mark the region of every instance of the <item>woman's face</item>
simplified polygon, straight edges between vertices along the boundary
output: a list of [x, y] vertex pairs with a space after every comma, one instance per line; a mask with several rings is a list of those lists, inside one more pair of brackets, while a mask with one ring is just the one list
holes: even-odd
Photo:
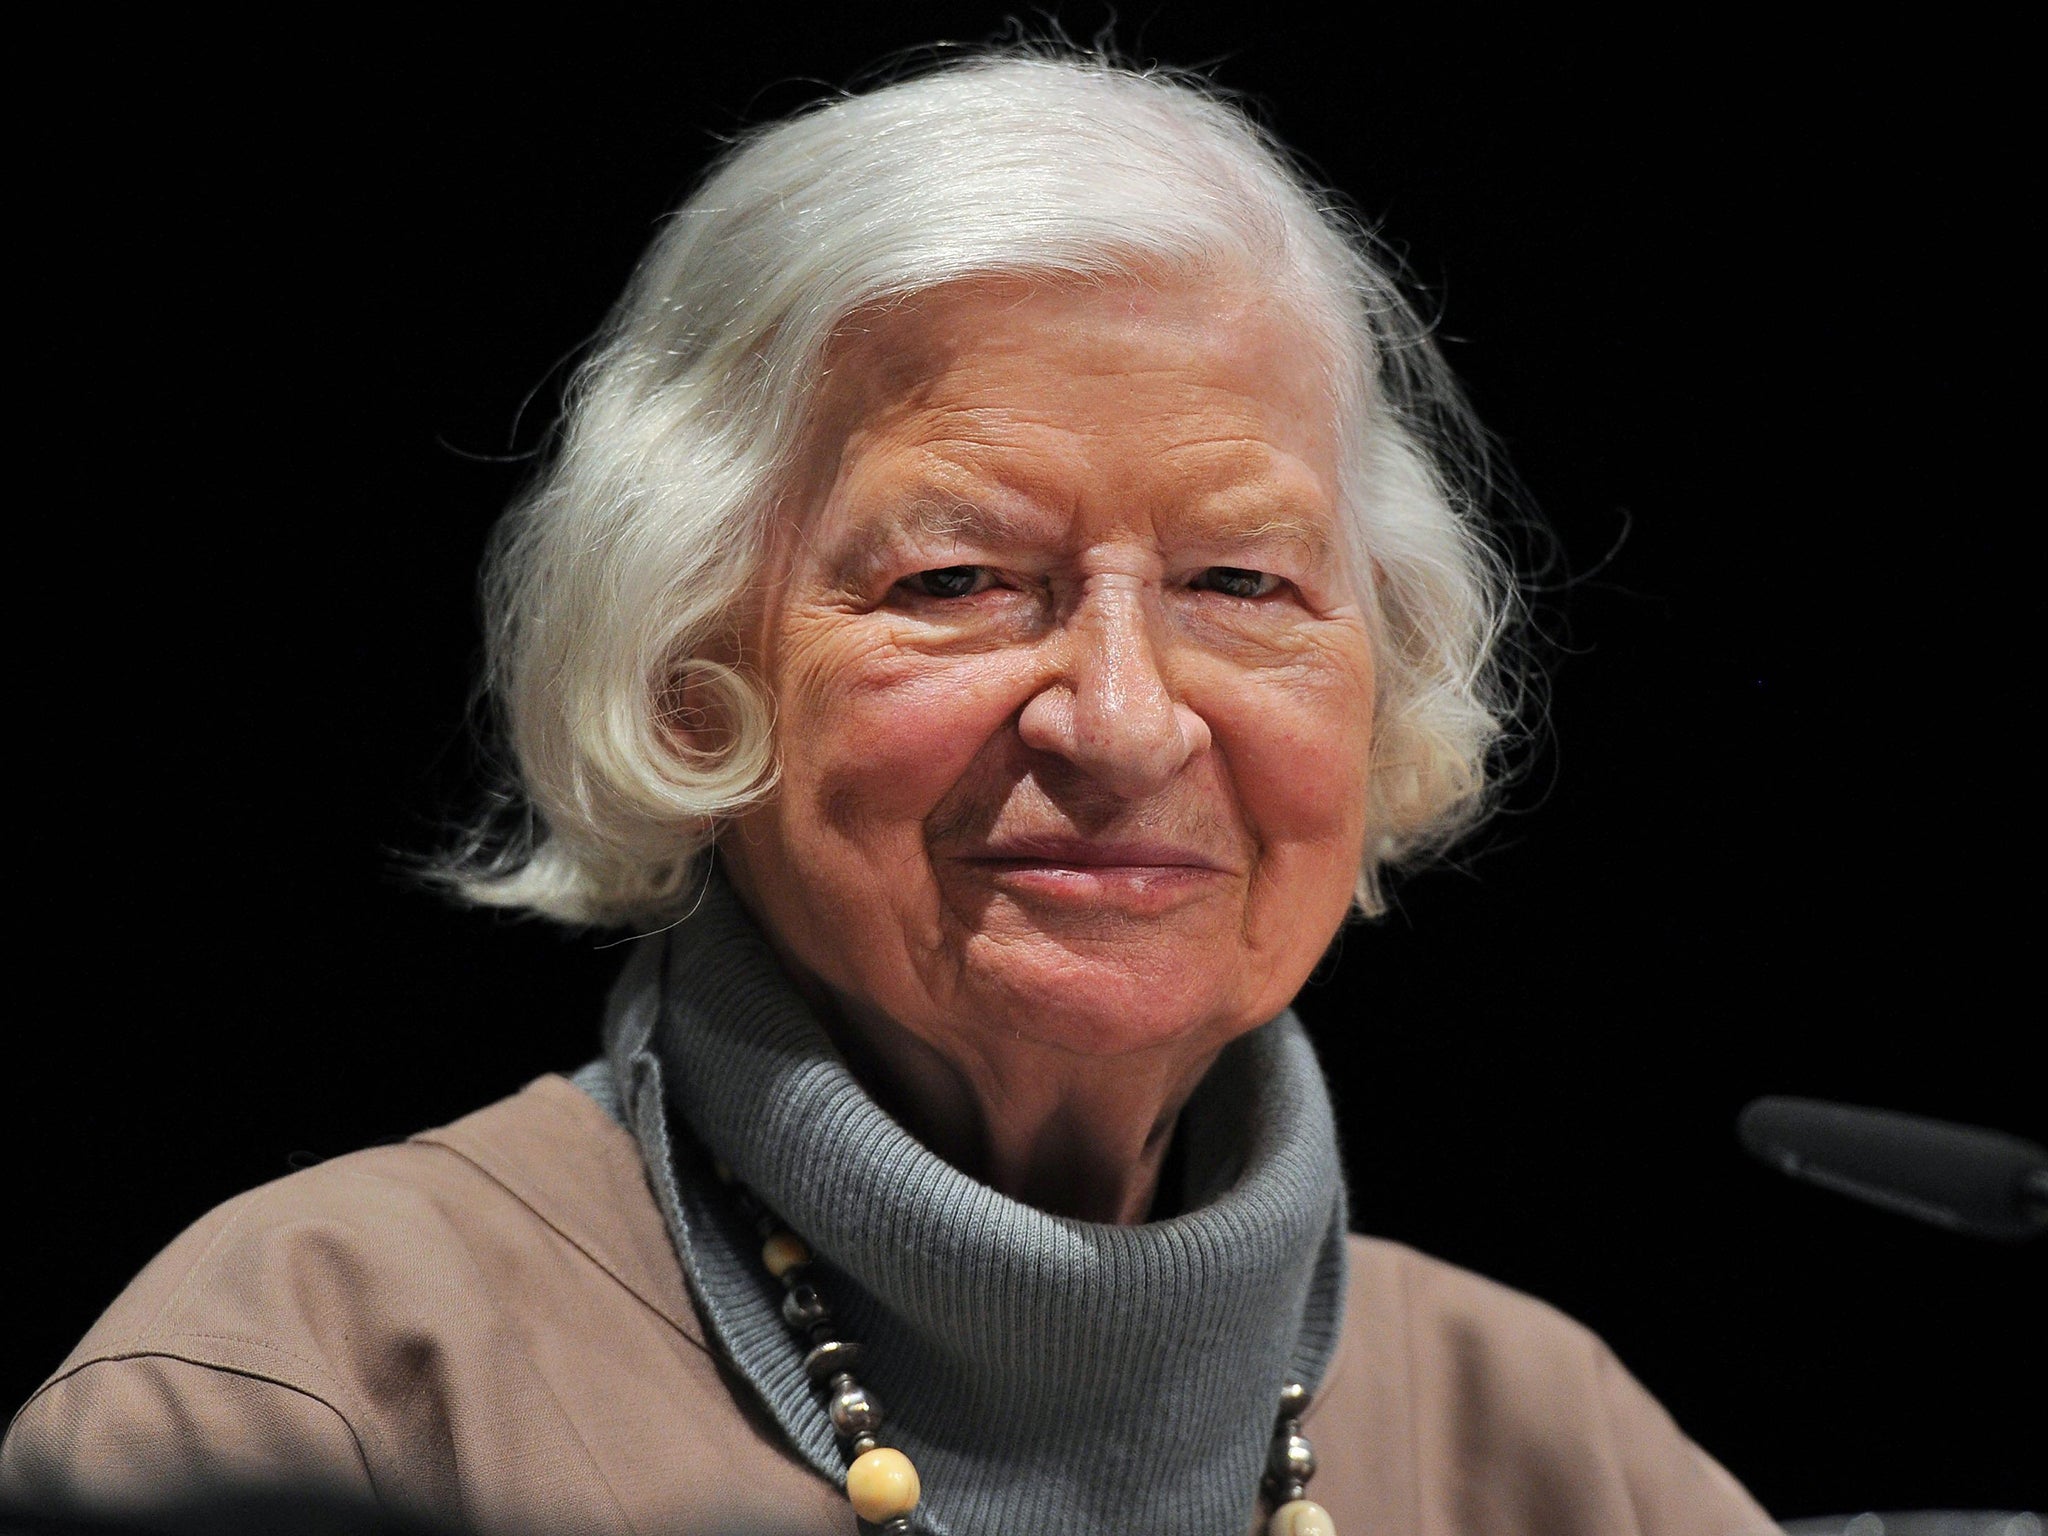
[[1366, 627], [1347, 576], [1335, 505], [1337, 448], [1313, 338], [1260, 299], [1230, 288], [960, 286], [865, 320], [834, 347], [803, 491], [791, 501], [742, 650], [774, 693], [782, 778], [773, 798], [724, 830], [718, 848], [735, 883], [805, 983], [827, 988], [851, 1019], [883, 1015], [953, 1060], [1020, 1040], [1101, 1057], [1158, 1048], [1213, 1049], [1285, 1007], [1342, 921], [1362, 858], [1374, 673]]

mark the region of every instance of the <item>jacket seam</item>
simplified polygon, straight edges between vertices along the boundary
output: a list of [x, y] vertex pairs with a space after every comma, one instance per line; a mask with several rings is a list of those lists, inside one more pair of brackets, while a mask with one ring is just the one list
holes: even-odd
[[207, 1267], [214, 1254], [241, 1224], [260, 1197], [260, 1191], [251, 1191], [237, 1202], [237, 1206], [210, 1239], [205, 1248], [187, 1267], [177, 1284], [145, 1321], [137, 1326], [129, 1336], [129, 1345], [140, 1346], [184, 1298], [202, 1269]]
[[685, 1340], [711, 1358], [717, 1358], [715, 1353], [667, 1308], [657, 1304], [626, 1278], [598, 1246], [565, 1227], [519, 1188], [453, 1141], [440, 1139], [445, 1133], [436, 1130], [415, 1138], [413, 1144], [431, 1148], [459, 1159], [503, 1191], [568, 1243], [644, 1307], [658, 1317]]
[[[358, 1429], [342, 1409], [319, 1392], [298, 1383], [259, 1370], [234, 1366], [161, 1347], [135, 1347], [96, 1354], [63, 1370], [41, 1385], [19, 1409], [10, 1423], [9, 1434], [33, 1404], [56, 1387], [94, 1366], [155, 1359], [171, 1360], [199, 1369], [261, 1382], [298, 1395], [316, 1403], [333, 1415], [346, 1431], [372, 1495], [382, 1504], [383, 1498], [374, 1469]], [[260, 1341], [237, 1339], [224, 1335], [187, 1335], [196, 1338], [216, 1338], [226, 1341], [260, 1345]]]
[[[335, 1398], [344, 1397], [340, 1382], [320, 1361], [268, 1340], [235, 1333], [217, 1333], [186, 1329], [167, 1329], [158, 1335], [160, 1342], [153, 1346], [141, 1335], [132, 1342], [139, 1352], [172, 1353], [171, 1346], [188, 1340], [198, 1344], [219, 1343], [240, 1345], [282, 1358], [303, 1368], [311, 1375], [325, 1382], [323, 1391]], [[324, 1402], [329, 1400], [312, 1389], [279, 1379], [279, 1384], [292, 1386]], [[193, 1360], [188, 1362], [233, 1371], [236, 1367], [212, 1361]]]

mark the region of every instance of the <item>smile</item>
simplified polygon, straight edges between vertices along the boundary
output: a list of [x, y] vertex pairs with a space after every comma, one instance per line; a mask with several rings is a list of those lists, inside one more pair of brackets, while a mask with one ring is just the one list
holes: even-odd
[[1149, 841], [1097, 841], [1061, 838], [1007, 841], [959, 859], [959, 863], [1007, 894], [1042, 904], [1083, 909], [1111, 909], [1136, 915], [1155, 915], [1232, 878], [1228, 868], [1202, 851], [1168, 843]]

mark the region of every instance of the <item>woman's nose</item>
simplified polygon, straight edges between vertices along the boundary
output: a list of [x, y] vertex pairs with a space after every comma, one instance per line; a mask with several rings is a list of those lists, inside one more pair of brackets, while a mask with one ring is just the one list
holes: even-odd
[[1156, 598], [1139, 578], [1103, 576], [1092, 579], [1055, 641], [1061, 664], [1021, 712], [1018, 729], [1026, 745], [1061, 757], [1124, 799], [1141, 798], [1165, 787], [1191, 759], [1208, 749], [1211, 732], [1199, 714], [1176, 698], [1164, 669], [1152, 622]]

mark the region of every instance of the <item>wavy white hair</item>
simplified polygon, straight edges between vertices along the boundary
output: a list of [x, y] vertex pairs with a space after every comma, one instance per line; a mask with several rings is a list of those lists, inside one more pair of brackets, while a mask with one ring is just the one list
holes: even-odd
[[[1513, 583], [1476, 515], [1486, 454], [1455, 383], [1367, 233], [1313, 186], [1258, 126], [1199, 82], [1078, 56], [1011, 52], [974, 57], [817, 107], [753, 133], [732, 148], [654, 242], [574, 385], [559, 442], [546, 472], [500, 524], [486, 568], [488, 681], [510, 756], [515, 826], [490, 816], [441, 871], [469, 899], [579, 924], [659, 923], [688, 906], [691, 866], [726, 818], [772, 793], [776, 776], [773, 702], [754, 677], [701, 655], [758, 576], [771, 507], [790, 481], [825, 349], [851, 314], [968, 278], [1255, 282], [1329, 343], [1331, 405], [1345, 448], [1339, 490], [1354, 575], [1373, 630], [1378, 692], [1359, 909], [1383, 911], [1383, 871], [1441, 849], [1485, 813], [1491, 754], [1509, 710], [1499, 643], [1516, 603]], [[679, 747], [673, 714], [686, 686], [730, 728], [714, 747]]]

